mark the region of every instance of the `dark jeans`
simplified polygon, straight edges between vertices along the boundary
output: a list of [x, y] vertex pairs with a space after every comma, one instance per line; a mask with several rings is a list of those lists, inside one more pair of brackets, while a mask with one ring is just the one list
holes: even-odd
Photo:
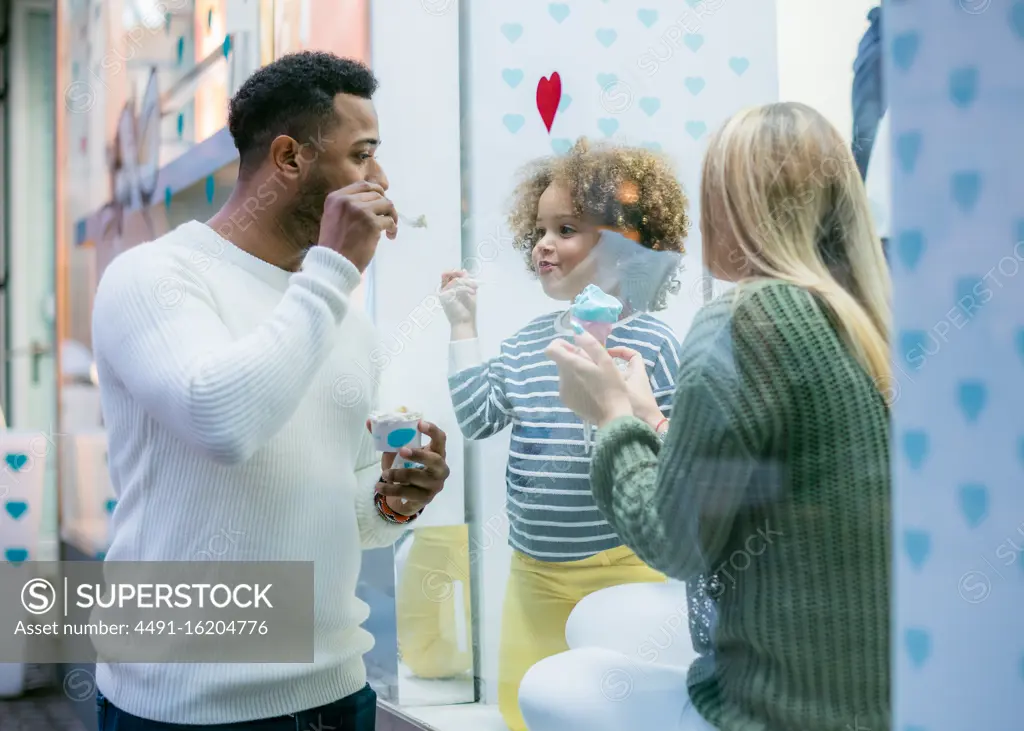
[[187, 725], [171, 724], [138, 718], [119, 709], [97, 692], [98, 731], [375, 731], [376, 693], [367, 685], [361, 691], [327, 705], [289, 715], [252, 721], [217, 725]]

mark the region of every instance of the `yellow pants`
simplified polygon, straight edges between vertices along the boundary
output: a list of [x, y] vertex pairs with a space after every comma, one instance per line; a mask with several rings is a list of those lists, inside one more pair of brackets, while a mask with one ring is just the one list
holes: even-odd
[[575, 605], [588, 595], [601, 589], [622, 584], [665, 581], [665, 576], [647, 566], [627, 547], [621, 546], [582, 560], [561, 563], [541, 562], [514, 550], [504, 602], [499, 663], [499, 709], [506, 724], [513, 731], [528, 731], [518, 705], [518, 688], [527, 671], [540, 660], [568, 650], [565, 637], [566, 622]]
[[396, 588], [397, 632], [400, 656], [403, 662], [417, 677], [432, 679], [455, 677], [472, 671], [473, 663], [468, 525], [416, 528], [405, 566]]

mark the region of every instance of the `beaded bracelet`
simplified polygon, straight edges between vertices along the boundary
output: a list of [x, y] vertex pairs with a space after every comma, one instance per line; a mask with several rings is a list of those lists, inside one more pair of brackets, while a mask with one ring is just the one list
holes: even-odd
[[422, 509], [413, 515], [403, 515], [393, 511], [387, 503], [385, 495], [376, 492], [374, 500], [375, 506], [379, 516], [388, 522], [395, 524], [405, 524], [410, 522], [416, 518], [422, 513]]

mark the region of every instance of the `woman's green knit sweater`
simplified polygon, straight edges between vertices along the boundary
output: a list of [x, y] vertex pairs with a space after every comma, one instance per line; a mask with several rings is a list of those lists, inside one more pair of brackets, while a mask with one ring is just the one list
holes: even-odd
[[684, 344], [671, 424], [664, 445], [649, 427], [635, 418], [619, 419], [600, 431], [590, 474], [597, 504], [624, 541], [649, 565], [676, 579], [702, 581], [717, 609], [710, 650], [689, 671], [689, 693], [701, 716], [722, 731], [887, 731], [890, 727], [890, 451], [888, 410], [878, 389], [838, 334], [824, 306], [808, 290], [771, 280], [742, 286], [701, 310]]

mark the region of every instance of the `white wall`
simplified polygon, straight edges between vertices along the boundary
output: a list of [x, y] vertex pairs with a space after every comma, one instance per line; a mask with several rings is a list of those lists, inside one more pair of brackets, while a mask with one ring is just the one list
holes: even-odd
[[888, 67], [892, 104], [894, 222], [891, 255], [896, 297], [893, 332], [895, 371], [893, 432], [894, 506], [892, 543], [894, 550], [893, 665], [895, 690], [893, 728], [908, 731], [1020, 728], [1024, 710], [1024, 489], [1024, 390], [1020, 389], [1024, 363], [1024, 147], [1019, 139], [1024, 106], [1024, 4], [951, 3], [891, 3], [886, 11], [893, 51]]
[[882, 0], [844, 0], [840, 2], [822, 2], [818, 0], [776, 0], [778, 43], [779, 97], [781, 101], [799, 101], [814, 107], [835, 125], [848, 141], [852, 139], [851, 87], [853, 78], [853, 66], [859, 42], [868, 26], [867, 13]]
[[[459, 267], [461, 259], [461, 208], [459, 72], [459, 28], [457, 12], [438, 13], [410, 12], [403, 0], [376, 0], [371, 7], [371, 41], [372, 67], [381, 84], [374, 99], [380, 122], [381, 146], [378, 156], [392, 184], [389, 193], [399, 210], [412, 219], [425, 214], [428, 228], [418, 230], [400, 222], [400, 234], [394, 242], [382, 237], [371, 271], [370, 309], [383, 342], [371, 357], [383, 370], [380, 382], [380, 404], [385, 410], [402, 405], [421, 411], [448, 433], [447, 456], [452, 473], [443, 492], [421, 519], [421, 525], [451, 525], [465, 522], [462, 441], [446, 386], [449, 328], [436, 295], [442, 271]], [[430, 59], [429, 63], [414, 63], [410, 59]]]

